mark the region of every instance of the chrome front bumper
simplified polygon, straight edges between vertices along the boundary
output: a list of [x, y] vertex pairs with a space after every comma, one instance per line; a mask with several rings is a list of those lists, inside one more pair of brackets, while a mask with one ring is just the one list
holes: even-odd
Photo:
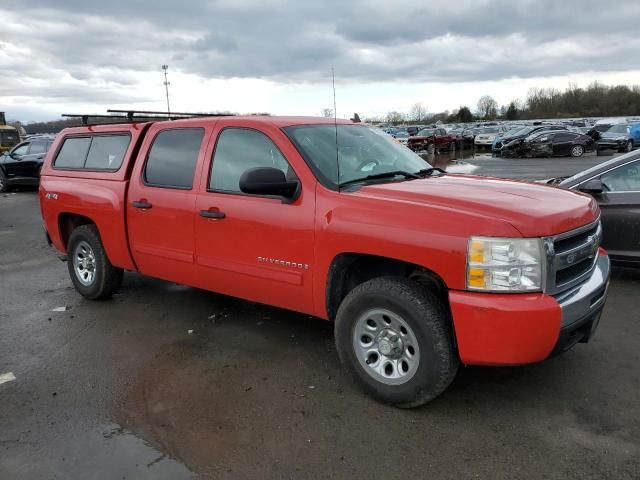
[[561, 307], [562, 315], [561, 329], [569, 329], [598, 313], [602, 310], [607, 296], [610, 276], [610, 261], [608, 256], [604, 255], [598, 255], [595, 266], [587, 280], [573, 288], [560, 294], [555, 297]]

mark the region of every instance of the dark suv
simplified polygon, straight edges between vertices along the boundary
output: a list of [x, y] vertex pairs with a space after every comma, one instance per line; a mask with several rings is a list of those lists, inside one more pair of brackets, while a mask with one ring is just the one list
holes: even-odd
[[7, 153], [0, 157], [0, 192], [5, 192], [11, 185], [38, 185], [39, 181], [40, 171], [45, 157], [53, 141], [53, 137], [34, 137], [17, 145]]

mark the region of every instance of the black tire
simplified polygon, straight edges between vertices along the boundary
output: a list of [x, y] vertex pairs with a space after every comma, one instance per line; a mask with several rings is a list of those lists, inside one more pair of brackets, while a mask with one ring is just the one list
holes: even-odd
[[449, 145], [449, 151], [451, 152], [455, 152], [456, 150], [456, 143], [455, 141], [451, 141]]
[[0, 168], [0, 193], [3, 193], [9, 190], [8, 180], [2, 168]]
[[[123, 270], [112, 265], [107, 256], [103, 246], [96, 226], [92, 224], [82, 225], [73, 230], [68, 241], [67, 254], [67, 263], [70, 276], [75, 288], [80, 294], [89, 299], [95, 300], [108, 298], [119, 289], [122, 283], [123, 275]], [[93, 280], [88, 284], [83, 282], [77, 272], [74, 257], [78, 252], [79, 246], [88, 244], [91, 250], [93, 257], [94, 271]]]
[[581, 145], [575, 145], [571, 148], [570, 153], [571, 157], [580, 157], [584, 154], [585, 150], [585, 148]]
[[[451, 330], [448, 310], [433, 293], [413, 281], [400, 277], [379, 277], [366, 282], [356, 287], [348, 294], [339, 307], [334, 327], [336, 348], [341, 361], [345, 367], [364, 391], [381, 401], [403, 408], [413, 408], [427, 403], [439, 395], [449, 386], [456, 374], [459, 364]], [[365, 370], [357, 356], [354, 340], [357, 322], [372, 308], [384, 309], [400, 316], [410, 328], [416, 339], [420, 354], [419, 360], [414, 374], [404, 383], [389, 385], [378, 380]]]
[[601, 149], [597, 148], [595, 150], [596, 156], [600, 156], [601, 154]]
[[633, 142], [634, 141], [630, 140], [626, 143], [624, 150], [622, 151], [627, 153], [632, 151], [634, 147]]
[[427, 153], [430, 154], [434, 154], [436, 149], [434, 143], [429, 143], [427, 146]]

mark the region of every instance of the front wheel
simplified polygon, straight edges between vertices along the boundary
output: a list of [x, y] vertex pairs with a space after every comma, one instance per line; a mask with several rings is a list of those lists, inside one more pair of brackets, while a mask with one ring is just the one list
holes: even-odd
[[572, 157], [581, 157], [584, 153], [584, 147], [581, 145], [574, 145], [571, 150], [571, 152], [570, 152]]
[[335, 324], [335, 340], [338, 353], [342, 363], [364, 390], [379, 400], [404, 408], [415, 407], [427, 403], [435, 398], [447, 388], [456, 374], [459, 363], [453, 344], [448, 312], [443, 303], [433, 293], [414, 282], [400, 277], [380, 277], [361, 284], [352, 290], [340, 305]]
[[633, 141], [631, 140], [629, 140], [626, 144], [623, 151], [627, 153], [632, 151], [633, 149]]
[[93, 299], [101, 299], [108, 298], [120, 288], [123, 276], [123, 270], [112, 265], [107, 257], [96, 226], [87, 224], [77, 227], [71, 234], [68, 242], [67, 255], [68, 270], [72, 281], [77, 291], [86, 298]]

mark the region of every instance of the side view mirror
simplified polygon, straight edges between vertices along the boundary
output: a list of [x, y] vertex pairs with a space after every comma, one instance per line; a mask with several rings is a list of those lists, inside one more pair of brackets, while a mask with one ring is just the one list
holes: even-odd
[[287, 181], [284, 172], [278, 169], [271, 167], [260, 167], [247, 170], [240, 176], [239, 185], [241, 191], [248, 194], [267, 195], [281, 196], [288, 199], [293, 199], [297, 195], [299, 188], [299, 181]]
[[599, 194], [603, 192], [604, 188], [602, 182], [599, 178], [595, 178], [588, 181], [579, 188], [579, 190], [585, 193], [594, 194]]

